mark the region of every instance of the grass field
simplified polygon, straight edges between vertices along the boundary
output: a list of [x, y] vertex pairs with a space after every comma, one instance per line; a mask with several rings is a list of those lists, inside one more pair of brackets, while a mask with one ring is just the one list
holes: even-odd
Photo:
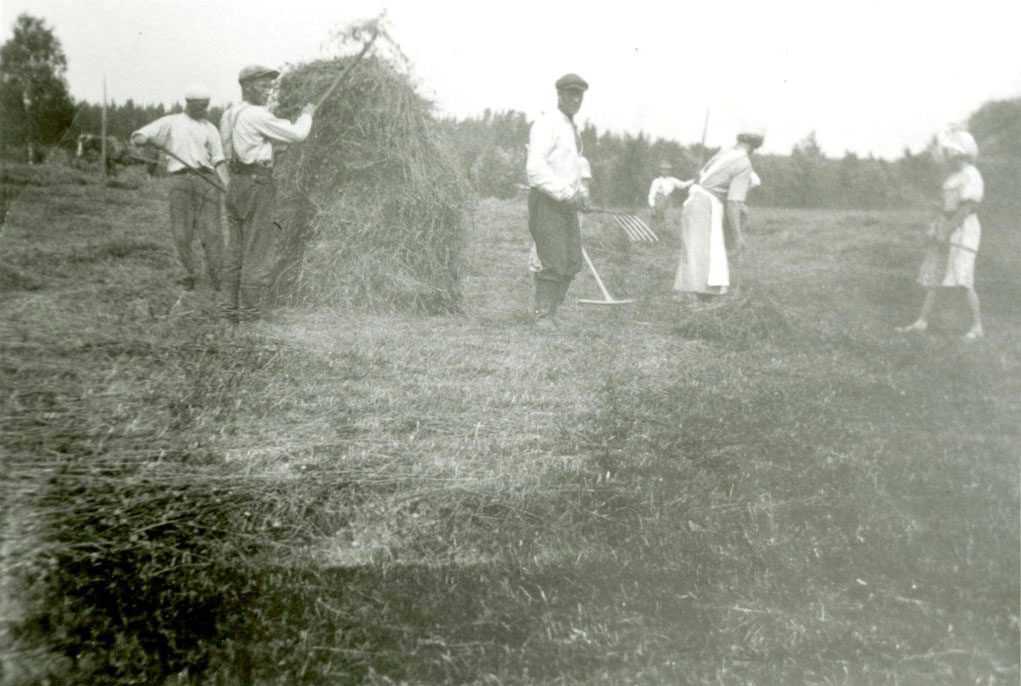
[[[463, 315], [426, 318], [282, 310], [272, 323], [232, 333], [213, 319], [206, 289], [182, 296], [164, 216], [165, 181], [147, 181], [137, 190], [55, 180], [19, 186], [2, 239], [4, 684], [164, 683], [277, 684], [1016, 684], [1019, 678], [1019, 463], [1021, 360], [1016, 215], [988, 221], [978, 268], [988, 338], [965, 344], [964, 298], [950, 296], [930, 335], [899, 337], [891, 329], [912, 319], [921, 297], [911, 284], [921, 256], [919, 214], [755, 209], [744, 291], [708, 309], [686, 310], [669, 299], [677, 243], [628, 246], [608, 223], [587, 225], [589, 251], [614, 293], [639, 302], [611, 309], [569, 304], [561, 331], [543, 334], [526, 323], [530, 300], [524, 202], [482, 201], [474, 220]], [[593, 298], [595, 283], [582, 274], [570, 295]]]

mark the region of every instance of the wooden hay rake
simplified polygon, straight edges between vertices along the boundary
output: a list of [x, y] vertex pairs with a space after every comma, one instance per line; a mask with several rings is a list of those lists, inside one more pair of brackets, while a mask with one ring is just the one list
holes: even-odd
[[[631, 242], [658, 242], [659, 238], [651, 228], [639, 217], [626, 213], [598, 208], [586, 208], [583, 212], [591, 214], [598, 214], [610, 217], [614, 223], [625, 233]], [[633, 303], [635, 299], [618, 299], [613, 297], [608, 290], [584, 247], [582, 247], [582, 255], [603, 296], [602, 300], [580, 299], [576, 301], [581, 304], [606, 305], [616, 305]]]

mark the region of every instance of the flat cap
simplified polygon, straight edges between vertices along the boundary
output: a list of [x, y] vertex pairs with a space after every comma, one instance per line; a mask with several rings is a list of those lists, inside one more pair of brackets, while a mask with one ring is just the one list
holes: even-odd
[[244, 83], [250, 80], [263, 77], [276, 78], [281, 74], [278, 70], [260, 65], [248, 65], [240, 70], [238, 78], [239, 83]]
[[573, 73], [569, 73], [557, 80], [555, 85], [557, 90], [579, 90], [583, 91], [587, 90], [589, 85], [583, 78], [578, 75]]

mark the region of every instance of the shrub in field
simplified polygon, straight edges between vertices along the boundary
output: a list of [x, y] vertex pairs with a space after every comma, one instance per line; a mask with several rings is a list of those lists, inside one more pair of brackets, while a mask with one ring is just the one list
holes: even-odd
[[[454, 162], [436, 140], [436, 123], [426, 102], [406, 77], [385, 60], [369, 58], [358, 65], [350, 75], [345, 89], [318, 109], [308, 141], [287, 151], [279, 163], [283, 240], [283, 262], [274, 284], [276, 293], [300, 302], [346, 305], [361, 310], [439, 312], [456, 311], [461, 305], [460, 286], [470, 189]], [[352, 58], [310, 62], [289, 69], [280, 80], [279, 109], [286, 117], [295, 114], [306, 102], [315, 102]]]

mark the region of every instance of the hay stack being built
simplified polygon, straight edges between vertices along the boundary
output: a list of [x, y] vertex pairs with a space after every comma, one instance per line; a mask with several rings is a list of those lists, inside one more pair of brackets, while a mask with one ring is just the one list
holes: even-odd
[[[278, 301], [323, 306], [339, 306], [362, 311], [410, 311], [432, 313], [457, 311], [461, 305], [460, 287], [468, 211], [472, 203], [469, 186], [437, 138], [431, 104], [418, 95], [408, 77], [383, 60], [369, 57], [357, 64], [334, 95], [316, 111], [309, 139], [284, 151], [277, 165], [281, 234], [281, 260], [272, 289]], [[316, 61], [288, 68], [280, 80], [277, 112], [283, 117], [294, 118], [305, 103], [316, 102], [353, 58]]]

